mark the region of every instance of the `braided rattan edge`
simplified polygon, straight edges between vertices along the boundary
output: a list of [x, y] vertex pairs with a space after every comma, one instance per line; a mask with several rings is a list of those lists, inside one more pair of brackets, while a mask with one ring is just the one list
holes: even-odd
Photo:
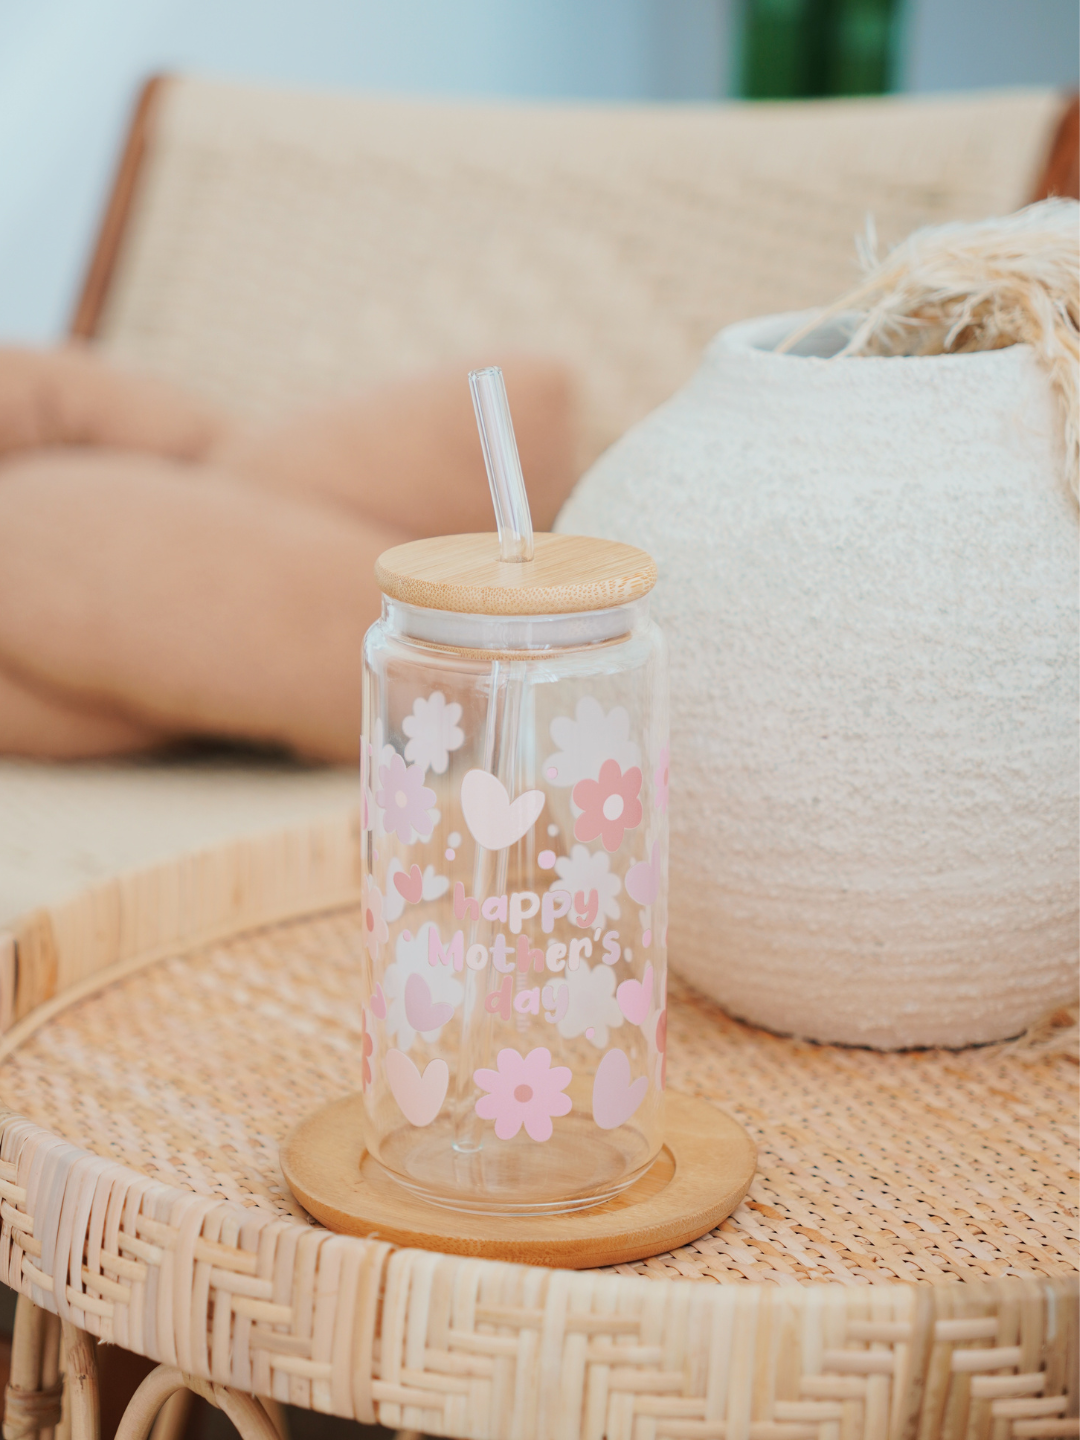
[[[258, 1209], [155, 1182], [6, 1110], [0, 1110], [0, 1279], [71, 1325], [202, 1378], [340, 1416], [456, 1436], [736, 1440], [1022, 1440], [1077, 1434], [1077, 1280], [1009, 1278], [968, 1285], [719, 1285], [551, 1270], [412, 1251], [326, 1232]], [[359, 868], [356, 822], [352, 816], [240, 843], [119, 879], [26, 920], [0, 946], [5, 1054], [65, 1004], [154, 959], [213, 939], [356, 902]]]

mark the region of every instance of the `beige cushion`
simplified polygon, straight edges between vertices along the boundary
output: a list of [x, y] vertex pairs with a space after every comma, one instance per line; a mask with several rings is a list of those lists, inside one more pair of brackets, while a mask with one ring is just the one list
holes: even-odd
[[187, 78], [168, 84], [152, 118], [149, 149], [98, 334], [108, 352], [189, 384], [209, 395], [263, 411], [463, 355], [480, 358], [516, 345], [551, 352], [575, 366], [585, 394], [584, 464], [683, 382], [712, 333], [737, 318], [826, 302], [846, 290], [856, 273], [855, 241], [871, 215], [884, 242], [895, 241], [920, 224], [1007, 212], [1027, 200], [1050, 143], [1061, 101], [1053, 91], [757, 105], [593, 107], [429, 103], [268, 90]]

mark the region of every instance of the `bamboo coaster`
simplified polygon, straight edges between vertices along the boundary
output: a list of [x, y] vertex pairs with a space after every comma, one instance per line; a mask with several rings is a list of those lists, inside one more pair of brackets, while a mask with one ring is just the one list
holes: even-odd
[[666, 1141], [655, 1163], [643, 1177], [613, 1200], [589, 1210], [559, 1216], [501, 1217], [464, 1213], [431, 1205], [411, 1195], [373, 1165], [363, 1166], [363, 1100], [357, 1094], [329, 1103], [300, 1123], [280, 1149], [281, 1170], [294, 1195], [311, 1214], [331, 1230], [390, 1241], [401, 1246], [547, 1266], [580, 1269], [612, 1265], [664, 1253], [705, 1235], [734, 1210], [748, 1190], [756, 1165], [756, 1147], [741, 1126], [707, 1102], [668, 1090], [666, 1094]]

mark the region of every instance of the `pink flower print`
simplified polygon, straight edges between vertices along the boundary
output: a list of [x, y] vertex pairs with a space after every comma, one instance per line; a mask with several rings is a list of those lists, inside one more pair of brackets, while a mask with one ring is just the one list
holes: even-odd
[[659, 1084], [661, 1089], [665, 1088], [666, 1082], [666, 1049], [667, 1027], [667, 1011], [665, 1006], [657, 1020], [655, 1030], [655, 1045], [660, 1058]]
[[370, 877], [366, 876], [363, 883], [362, 904], [362, 926], [366, 945], [373, 961], [377, 960], [379, 947], [389, 939], [389, 930], [383, 914], [384, 903], [382, 894], [377, 885]]
[[370, 1061], [374, 1048], [374, 1043], [366, 1008], [362, 1008], [362, 1028], [361, 1051], [362, 1066], [361, 1077], [361, 1087], [364, 1091], [372, 1083], [372, 1073]]
[[662, 813], [667, 811], [669, 796], [669, 747], [665, 745], [660, 751], [659, 762], [654, 772], [654, 782], [657, 808]]
[[501, 1050], [497, 1057], [497, 1070], [477, 1069], [472, 1077], [479, 1088], [489, 1092], [475, 1102], [475, 1113], [482, 1118], [495, 1120], [495, 1134], [499, 1139], [508, 1140], [516, 1136], [523, 1123], [530, 1138], [538, 1142], [548, 1141], [553, 1133], [551, 1116], [563, 1116], [573, 1108], [570, 1097], [562, 1093], [572, 1078], [572, 1071], [566, 1066], [551, 1067], [551, 1053], [546, 1047], [536, 1047], [525, 1057], [511, 1047]]
[[583, 811], [573, 827], [576, 840], [586, 842], [601, 836], [605, 850], [612, 852], [618, 849], [626, 830], [636, 828], [642, 820], [642, 806], [638, 797], [642, 783], [642, 771], [636, 766], [622, 772], [616, 760], [608, 759], [601, 765], [599, 780], [584, 779], [578, 782], [572, 792], [573, 803]]
[[379, 765], [379, 779], [382, 787], [377, 791], [375, 798], [384, 815], [384, 822], [387, 832], [394, 830], [402, 844], [411, 844], [415, 835], [427, 839], [432, 834], [433, 822], [429, 810], [435, 806], [436, 793], [423, 785], [424, 773], [423, 765], [415, 764], [407, 767], [401, 756], [393, 752], [387, 763]]

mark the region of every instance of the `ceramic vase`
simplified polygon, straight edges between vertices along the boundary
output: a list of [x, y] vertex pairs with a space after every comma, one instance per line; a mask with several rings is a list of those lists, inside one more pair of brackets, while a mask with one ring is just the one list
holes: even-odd
[[686, 388], [619, 440], [583, 478], [560, 516], [559, 528], [642, 544], [657, 558], [660, 576], [653, 606], [671, 644], [671, 842], [669, 953], [672, 966], [735, 1015], [783, 1033], [875, 1047], [956, 1046], [1014, 1036], [1075, 995], [1078, 915], [1078, 623], [1077, 508], [1064, 480], [1061, 420], [1052, 391], [1029, 348], [918, 358], [830, 358], [843, 342], [839, 326], [782, 355], [774, 347], [803, 317], [778, 316], [736, 325], [718, 335]]

